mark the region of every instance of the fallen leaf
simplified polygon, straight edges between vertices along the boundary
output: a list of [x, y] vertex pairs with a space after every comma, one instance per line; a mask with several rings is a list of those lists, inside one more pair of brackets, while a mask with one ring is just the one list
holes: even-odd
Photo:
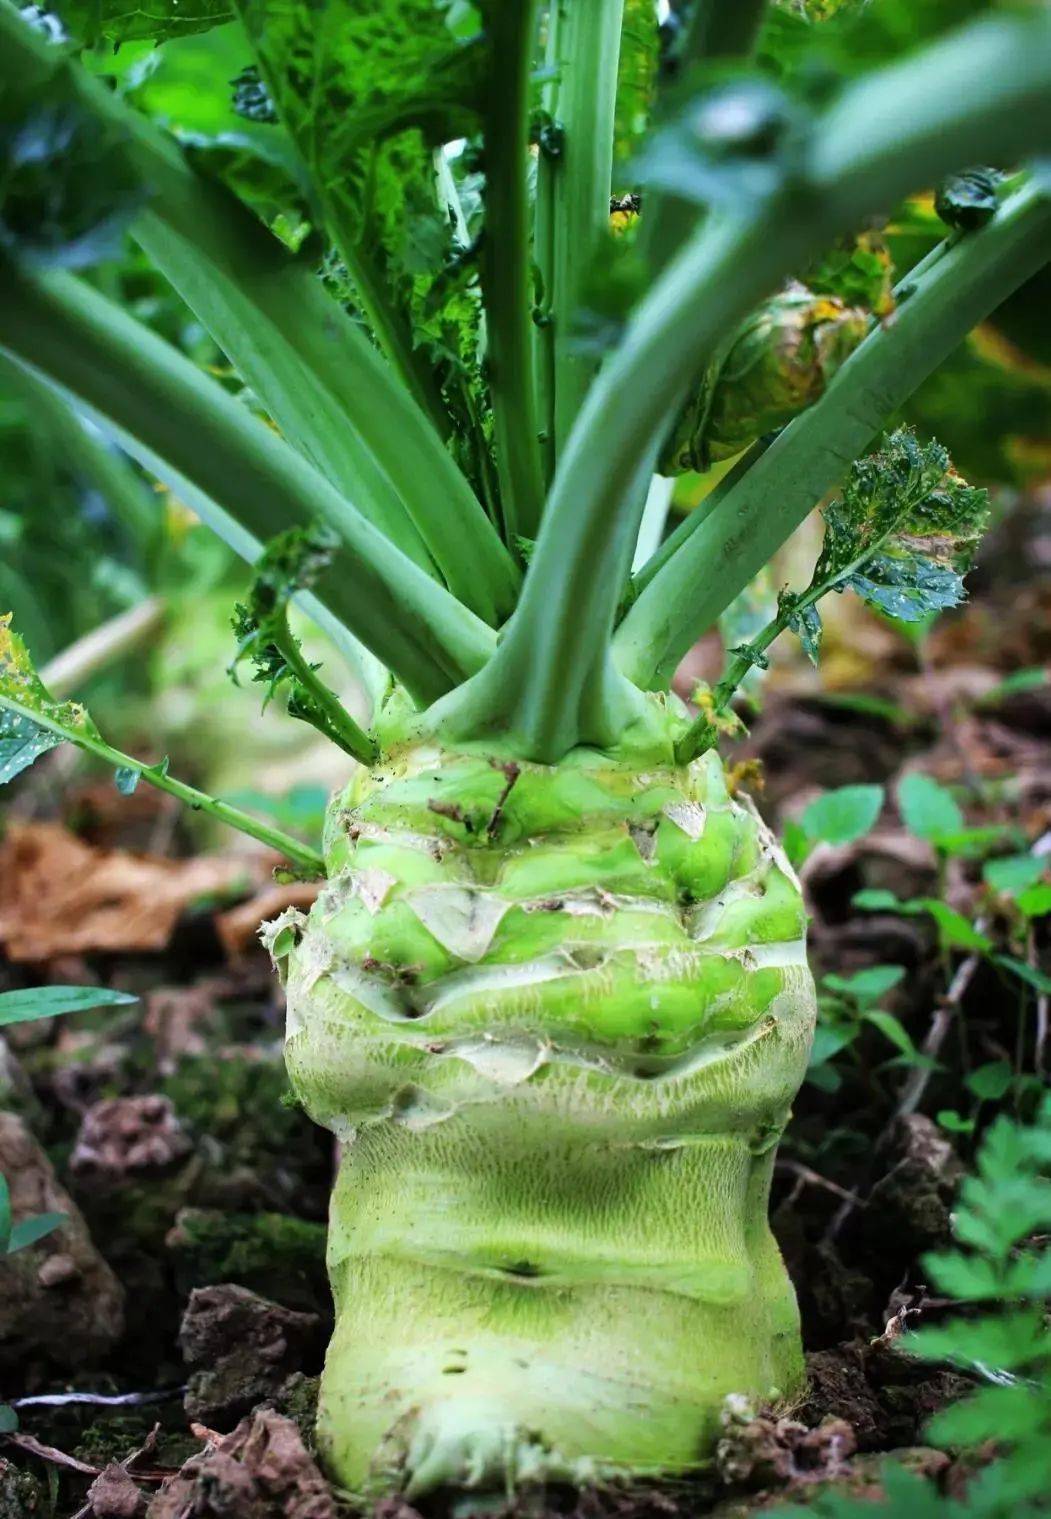
[[57, 823], [11, 823], [0, 846], [0, 944], [11, 961], [44, 961], [56, 955], [77, 952], [161, 950], [167, 945], [182, 910], [201, 897], [230, 894], [244, 882], [244, 864], [219, 856], [171, 860], [90, 846]]

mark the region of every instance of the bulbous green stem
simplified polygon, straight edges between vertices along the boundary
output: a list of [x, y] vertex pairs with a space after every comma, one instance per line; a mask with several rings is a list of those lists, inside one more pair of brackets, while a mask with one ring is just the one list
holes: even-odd
[[687, 720], [653, 698], [647, 752], [575, 751], [556, 767], [524, 763], [475, 744], [452, 752], [422, 741], [394, 743], [379, 722], [384, 761], [332, 804], [327, 839], [328, 881], [309, 917], [287, 913], [267, 931], [289, 993], [286, 1057], [293, 1086], [310, 1113], [342, 1140], [342, 1167], [332, 1203], [329, 1260], [338, 1320], [322, 1383], [319, 1440], [331, 1472], [358, 1495], [453, 1486], [499, 1489], [532, 1479], [646, 1475], [686, 1470], [709, 1457], [727, 1394], [790, 1398], [801, 1389], [802, 1362], [794, 1298], [765, 1219], [772, 1155], [805, 1068], [815, 1009], [799, 883], [754, 809], [730, 795], [716, 754], [678, 768], [672, 749]]

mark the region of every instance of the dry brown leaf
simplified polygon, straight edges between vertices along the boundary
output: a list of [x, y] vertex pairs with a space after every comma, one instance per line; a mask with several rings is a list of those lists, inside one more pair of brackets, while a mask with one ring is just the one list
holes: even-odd
[[11, 822], [0, 845], [0, 944], [11, 961], [40, 961], [71, 952], [161, 950], [167, 945], [181, 911], [198, 898], [233, 891], [245, 881], [245, 868], [242, 862], [219, 856], [176, 861], [90, 846], [59, 824]]

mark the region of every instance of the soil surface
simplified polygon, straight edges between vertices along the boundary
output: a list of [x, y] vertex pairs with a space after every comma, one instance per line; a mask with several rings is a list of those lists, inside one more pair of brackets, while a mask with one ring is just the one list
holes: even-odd
[[[137, 993], [139, 1004], [11, 1028], [0, 1047], [0, 1167], [10, 1181], [16, 1218], [54, 1209], [68, 1221], [43, 1241], [0, 1263], [0, 1398], [17, 1407], [18, 1429], [0, 1436], [0, 1515], [90, 1519], [329, 1519], [344, 1510], [314, 1461], [311, 1442], [316, 1380], [332, 1315], [324, 1271], [325, 1214], [333, 1146], [290, 1101], [281, 1059], [282, 997], [254, 933], [261, 919], [309, 900], [310, 888], [273, 885], [272, 860], [256, 855], [197, 855], [163, 800], [73, 778], [54, 755], [16, 790], [0, 843], [0, 987], [97, 983]], [[874, 1496], [888, 1455], [957, 1492], [965, 1477], [951, 1457], [924, 1444], [927, 1419], [972, 1384], [961, 1374], [912, 1362], [897, 1346], [903, 1329], [945, 1310], [926, 1290], [921, 1256], [949, 1241], [953, 1198], [987, 1114], [966, 1091], [964, 1073], [992, 1061], [1018, 1062], [1018, 991], [981, 956], [940, 949], [931, 919], [860, 910], [851, 899], [866, 887], [911, 897], [938, 895], [1007, 947], [1011, 938], [972, 855], [944, 857], [905, 831], [892, 799], [897, 779], [917, 768], [959, 790], [969, 828], [999, 828], [1012, 850], [1051, 843], [1051, 685], [1004, 679], [1051, 659], [1051, 590], [1035, 576], [1051, 532], [1038, 506], [988, 546], [969, 606], [944, 620], [920, 648], [861, 612], [831, 623], [824, 683], [797, 662], [776, 664], [750, 734], [727, 748], [740, 780], [776, 825], [795, 819], [822, 789], [862, 782], [886, 785], [888, 803], [875, 830], [851, 845], [818, 844], [801, 867], [811, 912], [814, 972], [845, 977], [872, 965], [903, 965], [906, 974], [880, 1003], [933, 1060], [917, 1074], [874, 1027], [865, 1027], [829, 1080], [804, 1085], [778, 1162], [772, 1219], [800, 1298], [811, 1385], [798, 1408], [771, 1411], [731, 1402], [715, 1466], [698, 1479], [646, 1489], [523, 1495], [515, 1511], [596, 1519], [707, 1513], [726, 1519], [825, 1491], [831, 1482]], [[698, 645], [679, 680], [714, 674], [714, 649]], [[376, 1519], [415, 1519], [407, 1504], [387, 1501]], [[1046, 948], [1037, 935], [1023, 949], [1035, 962]], [[479, 1507], [461, 1499], [450, 1508], [461, 1519]]]

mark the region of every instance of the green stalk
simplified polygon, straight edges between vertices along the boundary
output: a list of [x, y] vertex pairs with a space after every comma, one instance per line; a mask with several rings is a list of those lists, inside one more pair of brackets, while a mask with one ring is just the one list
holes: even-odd
[[[471, 699], [476, 721], [543, 738], [537, 756], [556, 757], [556, 745], [603, 741], [613, 709], [605, 699], [580, 696], [589, 681], [599, 685], [594, 643], [610, 624], [621, 595], [622, 542], [636, 530], [640, 503], [634, 490], [640, 460], [651, 457], [689, 382], [733, 329], [766, 293], [844, 229], [961, 162], [1022, 152], [1051, 137], [1051, 16], [1032, 20], [979, 23], [917, 57], [851, 89], [814, 126], [811, 164], [778, 195], [756, 207], [709, 217], [640, 303], [625, 335], [593, 384], [562, 456], [513, 626]], [[872, 124], [852, 122], [854, 89], [861, 90]], [[522, 648], [518, 630], [538, 653], [532, 662]], [[973, 78], [975, 49], [984, 60], [980, 78]], [[577, 603], [562, 600], [570, 586], [580, 589]], [[568, 639], [564, 618], [571, 618], [579, 638]], [[829, 134], [840, 138], [834, 151], [825, 146]], [[619, 666], [633, 675], [639, 660]], [[909, 111], [917, 93], [923, 108]], [[772, 499], [784, 499], [780, 482]]]
[[482, 247], [482, 280], [488, 348], [487, 357], [503, 515], [509, 542], [516, 536], [535, 537], [540, 520], [544, 493], [534, 379], [530, 250], [530, 216], [527, 187], [530, 86], [536, 30], [536, 0], [499, 0], [486, 10], [491, 62], [485, 118], [485, 226]]
[[282, 626], [272, 634], [274, 642], [295, 680], [308, 694], [323, 720], [321, 731], [347, 753], [367, 767], [375, 764], [379, 754], [378, 746], [345, 709], [333, 692], [319, 678], [314, 667], [305, 659], [297, 641], [288, 628], [287, 612], [282, 615]]
[[847, 464], [864, 451], [883, 422], [960, 342], [967, 332], [1046, 262], [1051, 230], [1051, 200], [1034, 184], [1013, 193], [987, 227], [953, 242], [917, 276], [910, 273], [899, 293], [900, 303], [892, 323], [877, 326], [835, 376], [822, 399], [790, 424], [747, 470], [727, 480], [709, 511], [681, 536], [677, 549], [651, 577], [621, 623], [613, 644], [618, 668], [644, 686], [669, 671], [783, 543], [825, 493], [839, 481]]
[[36, 93], [64, 73], [67, 89], [84, 109], [126, 132], [128, 156], [151, 193], [147, 208], [133, 223], [132, 234], [219, 344], [291, 442], [407, 554], [425, 569], [435, 562], [453, 593], [485, 620], [498, 623], [512, 609], [518, 577], [515, 565], [440, 438], [359, 326], [336, 305], [313, 271], [295, 260], [230, 193], [192, 173], [176, 143], [51, 46], [10, 8], [0, 4], [0, 78], [12, 91]]
[[80, 728], [68, 727], [44, 714], [31, 704], [24, 704], [0, 694], [0, 708], [11, 711], [108, 764], [116, 770], [131, 770], [156, 789], [174, 797], [195, 811], [203, 812], [283, 854], [301, 868], [317, 876], [325, 875], [325, 859], [320, 853], [267, 823], [168, 774], [159, 766], [148, 765], [108, 744], [99, 736]]
[[482, 664], [491, 649], [491, 636], [483, 624], [401, 553], [292, 449], [184, 356], [88, 286], [59, 272], [32, 277], [0, 264], [0, 345], [75, 395], [119, 429], [133, 452], [141, 447], [146, 464], [178, 482], [186, 479], [237, 523], [245, 537], [265, 540], [295, 523], [328, 522], [349, 552], [354, 579], [330, 577], [321, 594], [356, 636], [402, 679], [418, 700], [432, 701]]
[[356, 213], [344, 210], [335, 195], [323, 196], [325, 218], [334, 243], [347, 269], [361, 313], [383, 352], [416, 405], [427, 416], [439, 439], [446, 440], [451, 430], [450, 421], [436, 380], [420, 349], [414, 346], [411, 329], [406, 318], [394, 308], [375, 261], [354, 235]]
[[540, 154], [538, 200], [546, 212], [545, 238], [538, 243], [546, 302], [552, 320], [543, 337], [553, 371], [553, 392], [545, 398], [550, 409], [542, 422], [553, 441], [556, 462], [597, 366], [593, 357], [578, 353], [572, 325], [588, 266], [608, 228], [617, 75], [623, 17], [623, 0], [557, 0], [551, 8], [548, 62], [558, 73], [549, 106], [560, 130], [561, 152], [556, 156]]

